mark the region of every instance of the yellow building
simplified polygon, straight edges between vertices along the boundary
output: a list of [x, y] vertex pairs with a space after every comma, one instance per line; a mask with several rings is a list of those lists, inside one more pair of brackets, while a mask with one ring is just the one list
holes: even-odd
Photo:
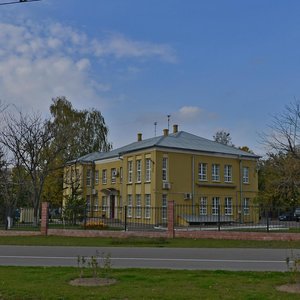
[[[66, 177], [78, 176], [78, 185], [82, 190], [88, 206], [89, 215], [112, 219], [120, 219], [124, 218], [121, 207], [127, 206], [127, 219], [135, 220], [151, 219], [153, 224], [158, 224], [162, 221], [167, 219], [167, 204], [168, 200], [174, 200], [177, 208], [183, 205], [185, 210], [177, 213], [180, 223], [200, 223], [218, 216], [223, 221], [253, 222], [253, 214], [249, 213], [258, 189], [257, 161], [259, 157], [231, 146], [227, 146], [183, 131], [178, 131], [178, 126], [174, 124], [172, 134], [165, 129], [163, 135], [143, 140], [142, 135], [138, 134], [136, 142], [105, 153], [93, 153], [79, 158], [68, 165], [65, 172]], [[71, 193], [70, 185], [66, 179], [65, 196]], [[152, 208], [161, 208], [155, 212]]]

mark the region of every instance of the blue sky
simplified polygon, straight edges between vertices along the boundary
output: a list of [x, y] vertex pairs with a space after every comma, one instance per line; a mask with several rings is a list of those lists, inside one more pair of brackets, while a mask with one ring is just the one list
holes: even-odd
[[259, 142], [259, 133], [266, 131], [273, 115], [283, 111], [285, 105], [300, 97], [300, 1], [286, 1], [194, 0], [44, 0], [33, 3], [0, 6], [0, 99], [29, 111], [37, 110], [46, 115], [52, 98], [65, 95], [77, 109], [93, 107], [101, 111], [110, 130], [109, 139], [115, 148], [134, 141], [138, 132], [143, 133], [143, 138], [154, 137], [154, 122], [157, 122], [157, 135], [167, 126], [167, 114], [171, 115], [171, 124], [179, 124], [179, 129], [211, 139], [217, 130], [225, 130], [231, 133], [233, 143], [238, 146], [247, 145], [258, 154], [263, 154], [264, 150]]

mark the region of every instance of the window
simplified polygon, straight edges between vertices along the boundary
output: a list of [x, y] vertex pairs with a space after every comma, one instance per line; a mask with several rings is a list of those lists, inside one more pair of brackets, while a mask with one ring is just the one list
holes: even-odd
[[199, 181], [206, 181], [207, 179], [207, 164], [205, 163], [199, 163], [198, 178]]
[[91, 173], [92, 170], [91, 169], [87, 169], [86, 176], [86, 184], [87, 186], [91, 186], [91, 175], [92, 171]]
[[162, 196], [162, 219], [165, 220], [167, 219], [167, 196], [168, 195], [164, 194]]
[[133, 179], [133, 173], [132, 175], [133, 169], [133, 163], [132, 161], [128, 161], [128, 183], [132, 183]]
[[212, 181], [220, 181], [220, 165], [218, 164], [212, 164]]
[[98, 211], [99, 205], [98, 201], [99, 202], [98, 196], [97, 194], [94, 198], [94, 208], [93, 209], [94, 211]]
[[136, 180], [139, 184], [141, 181], [141, 160], [136, 160]]
[[132, 196], [133, 195], [129, 194], [127, 196], [127, 217], [132, 217]]
[[90, 195], [86, 195], [86, 202], [87, 212], [90, 212], [91, 210], [91, 196]]
[[232, 166], [230, 165], [225, 165], [224, 168], [224, 181], [227, 182], [232, 182]]
[[225, 197], [225, 215], [232, 215], [232, 198], [230, 197]]
[[102, 196], [102, 216], [107, 217], [109, 217], [108, 199], [108, 197], [106, 196]]
[[250, 211], [250, 205], [249, 207], [250, 201], [250, 199], [248, 198], [244, 198], [244, 206], [243, 204], [244, 215], [249, 215]]
[[96, 185], [99, 184], [99, 170], [96, 170], [95, 173], [95, 183]]
[[213, 197], [212, 200], [212, 215], [218, 215], [219, 211], [220, 199], [219, 197]]
[[108, 170], [104, 169], [102, 171], [102, 184], [106, 184], [107, 182], [107, 171]]
[[145, 218], [149, 219], [151, 216], [151, 196], [150, 194], [146, 194], [145, 197]]
[[146, 167], [145, 180], [146, 182], [150, 182], [151, 180], [151, 160], [152, 159], [148, 158], [146, 160]]
[[200, 200], [200, 215], [207, 215], [207, 197], [201, 197]]
[[136, 218], [141, 218], [142, 214], [141, 201], [141, 196], [140, 194], [136, 194]]
[[162, 163], [162, 179], [163, 181], [167, 181], [167, 174], [168, 162], [168, 158], [164, 157]]
[[116, 168], [112, 168], [111, 171], [111, 183], [116, 183], [116, 178], [117, 172]]
[[249, 183], [249, 168], [247, 167], [243, 167], [243, 183]]

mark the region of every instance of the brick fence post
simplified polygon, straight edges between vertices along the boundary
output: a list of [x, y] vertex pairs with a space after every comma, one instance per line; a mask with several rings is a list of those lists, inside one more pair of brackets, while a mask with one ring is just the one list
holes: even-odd
[[46, 236], [48, 232], [48, 222], [49, 214], [48, 207], [49, 209], [49, 204], [48, 202], [44, 202], [42, 203], [41, 220], [41, 228], [40, 226], [41, 235], [45, 235]]
[[168, 213], [167, 211], [168, 217], [168, 236], [169, 238], [173, 238], [175, 237], [174, 224], [174, 202], [175, 201], [172, 200], [168, 201]]

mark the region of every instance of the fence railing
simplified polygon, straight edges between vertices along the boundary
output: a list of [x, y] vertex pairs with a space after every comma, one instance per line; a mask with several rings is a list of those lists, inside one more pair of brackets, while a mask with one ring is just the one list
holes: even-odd
[[15, 210], [11, 217], [7, 217], [3, 213], [0, 219], [0, 228], [8, 230], [8, 229], [25, 230], [39, 230], [40, 224], [40, 217], [39, 219], [38, 217], [36, 221], [34, 217], [34, 212], [33, 208], [29, 208], [25, 207], [27, 208], [19, 208]]
[[166, 230], [167, 225], [166, 212], [166, 208], [156, 207], [128, 206], [119, 206], [114, 208], [106, 207], [98, 207], [93, 210], [88, 210], [82, 214], [65, 214], [63, 213], [49, 218], [49, 228], [92, 229], [97, 230], [119, 230], [132, 231], [141, 230], [145, 231], [160, 230]]
[[[224, 205], [217, 204], [209, 205], [200, 203], [195, 205], [174, 205], [174, 230], [229, 230], [252, 231], [268, 231], [275, 230], [300, 231], [300, 221], [294, 215], [295, 208], [289, 209], [281, 207], [265, 207], [257, 205], [244, 206], [228, 204]], [[167, 230], [168, 224], [168, 207], [164, 206], [159, 207], [141, 206], [118, 206], [113, 207], [103, 206], [99, 206], [85, 211], [84, 213], [66, 213], [59, 209], [53, 209], [49, 210], [49, 228], [105, 230], [142, 231], [150, 231]], [[21, 208], [16, 211], [14, 218], [10, 219], [10, 225], [5, 218], [0, 219], [0, 229], [39, 230], [39, 223], [34, 222], [33, 209], [29, 208]]]
[[235, 205], [222, 205], [218, 204], [212, 205], [204, 205], [198, 204], [193, 206], [189, 205], [175, 205], [174, 219], [175, 224], [175, 228], [198, 228], [202, 230], [244, 230], [251, 231], [256, 230], [268, 231], [273, 230], [300, 229], [300, 222], [294, 215], [293, 208], [288, 213], [283, 207], [266, 207], [258, 205], [249, 205], [245, 206]]

